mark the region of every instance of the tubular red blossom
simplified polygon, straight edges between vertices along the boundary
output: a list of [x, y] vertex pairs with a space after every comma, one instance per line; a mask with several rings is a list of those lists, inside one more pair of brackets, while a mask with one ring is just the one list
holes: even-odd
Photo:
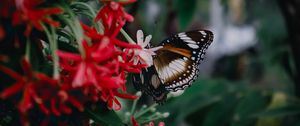
[[99, 34], [96, 30], [96, 29], [88, 27], [88, 26], [82, 23], [81, 24], [82, 27], [85, 31], [85, 35], [89, 37], [94, 41], [98, 42], [102, 42], [102, 44], [105, 44], [104, 39], [106, 42], [110, 42], [116, 45], [117, 46], [125, 48], [131, 48], [142, 49], [140, 45], [132, 44], [130, 44], [127, 42], [122, 41], [115, 38], [116, 34], [119, 33], [120, 29], [120, 28], [115, 31], [116, 32], [115, 35], [110, 37], [105, 35], [105, 34], [103, 35]]
[[109, 109], [112, 109], [113, 107], [113, 99], [111, 98], [107, 100], [107, 105]]
[[[60, 59], [59, 61], [60, 73], [59, 79], [53, 79], [45, 74], [33, 70], [31, 65], [24, 57], [21, 61], [22, 75], [9, 68], [0, 65], [0, 71], [14, 79], [15, 83], [0, 91], [0, 98], [5, 99], [18, 94], [22, 97], [18, 101], [18, 109], [22, 116], [23, 124], [29, 125], [26, 118], [30, 116], [29, 110], [36, 106], [41, 112], [47, 116], [59, 116], [63, 114], [71, 114], [74, 108], [81, 112], [84, 111], [84, 104], [91, 101], [96, 102], [100, 100], [107, 103], [107, 107], [118, 111], [123, 107], [117, 98], [120, 98], [133, 100], [139, 97], [132, 95], [126, 93], [126, 75], [129, 73], [138, 73], [147, 66], [144, 64], [133, 64], [134, 49], [142, 49], [141, 45], [130, 44], [117, 38], [120, 31], [127, 21], [133, 21], [133, 17], [124, 11], [124, 5], [134, 2], [136, 0], [129, 0], [121, 2], [110, 1], [104, 1], [104, 5], [100, 10], [94, 21], [101, 21], [104, 27], [104, 32], [100, 33], [94, 28], [81, 23], [82, 28], [86, 39], [81, 42], [83, 49], [83, 54], [79, 54], [62, 51], [57, 51], [56, 53]], [[43, 24], [49, 25], [55, 27], [59, 27], [59, 22], [52, 19], [51, 16], [62, 13], [62, 8], [56, 7], [47, 8], [39, 5], [43, 4], [46, 0], [5, 0], [1, 3], [7, 3], [8, 6], [0, 5], [0, 17], [10, 18], [13, 26], [20, 25], [25, 25], [25, 34], [28, 38], [32, 29], [43, 30]], [[0, 23], [0, 40], [4, 38], [7, 33], [4, 31], [7, 27]], [[18, 43], [20, 37], [16, 34], [15, 39], [17, 47], [24, 47]], [[53, 62], [52, 56], [47, 56], [49, 62]], [[0, 61], [3, 62], [7, 60], [0, 55]], [[29, 40], [35, 40], [35, 37], [30, 36]], [[46, 47], [42, 47], [38, 49], [46, 49]]]
[[103, 6], [98, 13], [95, 19], [95, 23], [96, 22], [101, 20], [104, 27], [104, 31], [105, 35], [111, 35], [112, 37], [116, 37], [120, 30], [122, 28], [126, 21], [132, 22], [134, 18], [130, 15], [124, 11], [123, 5], [130, 3], [135, 2], [134, 0], [129, 0], [131, 1], [123, 2], [105, 1]]
[[46, 8], [40, 9], [36, 7], [44, 1], [41, 0], [17, 0], [16, 2], [17, 10], [13, 15], [13, 24], [16, 25], [23, 24], [27, 24], [26, 29], [24, 34], [27, 36], [29, 35], [33, 27], [41, 31], [43, 30], [42, 23], [46, 23], [53, 26], [54, 27], [59, 27], [59, 22], [52, 20], [52, 19], [48, 17], [52, 15], [61, 14], [63, 11], [63, 9], [58, 7], [50, 8]]
[[83, 106], [80, 102], [81, 101], [76, 100], [75, 98], [70, 96], [68, 99], [70, 103], [72, 103], [79, 111], [83, 112], [84, 111], [84, 107]]
[[[152, 121], [149, 122], [149, 123], [144, 126], [155, 126], [154, 122]], [[165, 126], [165, 123], [164, 122], [160, 122], [159, 121], [158, 126]]]
[[7, 74], [18, 81], [21, 81], [23, 79], [21, 75], [20, 75], [14, 71], [6, 67], [0, 65], [0, 71], [5, 72], [3, 73]]
[[112, 41], [113, 43], [121, 47], [128, 48], [132, 48], [141, 49], [141, 46], [134, 44], [129, 44], [120, 40], [116, 39], [113, 38]]
[[119, 111], [121, 109], [121, 105], [119, 101], [115, 98], [113, 98], [113, 104], [114, 102], [113, 106], [114, 110]]
[[71, 114], [72, 113], [72, 109], [67, 106], [64, 104], [60, 104], [60, 108], [59, 106], [60, 110], [61, 111], [66, 114]]
[[10, 96], [15, 94], [22, 90], [24, 85], [23, 83], [15, 83], [10, 87], [8, 88], [3, 91], [2, 91], [0, 96], [2, 99], [6, 99], [7, 97], [11, 97]]
[[165, 123], [163, 122], [159, 122], [158, 126], [165, 126]]
[[133, 115], [131, 118], [131, 119], [133, 126], [140, 126], [140, 124], [138, 124], [138, 123], [134, 117]]
[[154, 122], [152, 121], [148, 123], [148, 126], [154, 126]]
[[58, 92], [58, 97], [59, 95], [62, 102], [63, 100], [63, 102], [67, 100], [68, 99], [68, 95], [66, 91], [61, 90], [61, 91]]
[[113, 77], [107, 76], [105, 77], [104, 77], [101, 79], [102, 83], [100, 83], [103, 88], [108, 88], [115, 89], [119, 88], [123, 81], [122, 79], [118, 77]]
[[63, 58], [76, 61], [78, 61], [82, 60], [81, 56], [77, 54], [64, 52], [62, 51], [57, 51], [57, 55], [61, 57], [65, 57]]
[[[79, 111], [83, 111], [83, 106], [80, 104], [84, 101], [79, 99], [78, 101], [76, 97], [69, 96], [67, 90], [71, 90], [66, 83], [61, 86], [59, 85], [57, 80], [54, 80], [46, 75], [38, 72], [32, 71], [31, 66], [24, 57], [21, 62], [21, 64], [23, 70], [24, 76], [22, 76], [10, 69], [0, 65], [0, 71], [1, 71], [9, 75], [17, 81], [11, 86], [2, 91], [0, 95], [3, 100], [7, 98], [18, 93], [22, 93], [22, 98], [18, 106], [19, 111], [24, 115], [28, 110], [32, 108], [34, 103], [36, 103], [41, 112], [47, 115], [52, 114], [56, 116], [60, 116], [62, 112], [63, 113], [70, 113], [73, 111], [65, 105], [67, 102], [71, 104], [76, 107]], [[47, 107], [44, 103], [46, 102], [51, 104]]]
[[57, 104], [55, 99], [53, 97], [50, 102], [51, 102], [50, 105], [51, 103], [50, 107], [51, 105], [51, 109], [52, 113], [56, 116], [60, 116], [62, 114], [57, 110], [56, 105]]
[[25, 90], [23, 94], [23, 98], [18, 107], [20, 112], [23, 113], [28, 112], [26, 111], [32, 107], [31, 96], [30, 92], [30, 88], [28, 87], [26, 88], [25, 86]]
[[31, 66], [25, 58], [24, 57], [21, 61], [21, 65], [25, 75], [26, 75], [28, 79], [32, 79], [33, 77], [33, 71], [31, 70]]
[[[107, 101], [108, 107], [112, 109], [119, 110], [121, 106], [117, 99], [113, 98], [119, 94], [112, 93], [111, 94], [112, 90], [121, 89], [126, 92], [125, 83], [125, 71], [130, 72], [139, 72], [144, 67], [141, 65], [134, 65], [130, 57], [132, 58], [133, 53], [123, 52], [117, 48], [125, 48], [129, 49], [138, 48], [142, 48], [138, 45], [130, 44], [104, 34], [100, 34], [93, 28], [81, 23], [85, 35], [90, 38], [93, 43], [89, 46], [86, 41], [83, 41], [82, 44], [84, 48], [85, 54], [84, 58], [77, 54], [59, 51], [57, 53], [61, 60], [60, 66], [71, 75], [69, 79], [72, 79], [72, 87], [81, 87], [86, 88], [83, 93], [86, 95], [92, 95], [93, 102], [99, 99], [96, 92], [101, 92], [100, 96], [103, 101]], [[92, 84], [95, 88], [92, 91], [85, 87], [90, 87]], [[126, 59], [120, 60], [119, 54], [123, 56], [121, 57], [126, 57]], [[133, 99], [133, 97], [125, 96], [123, 98]], [[86, 93], [88, 89], [90, 93]], [[107, 95], [106, 92], [111, 92]], [[73, 65], [70, 64], [71, 61]]]
[[43, 113], [47, 115], [51, 114], [50, 113], [49, 111], [44, 104], [38, 104], [38, 106]]
[[117, 92], [115, 92], [115, 95], [121, 98], [125, 99], [129, 99], [134, 100], [140, 97], [134, 95], [124, 94]]
[[2, 25], [0, 23], [0, 41], [4, 39], [5, 35], [6, 34]]
[[1, 0], [0, 9], [0, 16], [2, 17], [6, 17], [6, 18], [10, 16], [11, 14], [10, 10], [15, 4], [15, 0]]

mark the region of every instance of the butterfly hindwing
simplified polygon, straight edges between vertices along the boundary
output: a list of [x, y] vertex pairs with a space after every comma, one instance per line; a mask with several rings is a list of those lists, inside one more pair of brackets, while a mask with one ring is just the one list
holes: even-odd
[[155, 101], [158, 103], [162, 103], [166, 100], [168, 92], [165, 88], [157, 74], [157, 73], [153, 65], [152, 66], [147, 68], [147, 69], [142, 70], [142, 73], [133, 75], [133, 84], [136, 89], [141, 91], [152, 97], [154, 101]]
[[167, 90], [172, 91], [182, 90], [191, 85], [194, 80], [196, 79], [199, 72], [199, 65], [201, 60], [203, 60], [205, 52], [208, 47], [213, 39], [213, 33], [207, 30], [201, 30], [199, 31], [192, 31], [188, 32], [180, 33], [169, 38], [163, 41], [159, 46], [164, 47], [156, 51], [156, 55], [154, 58], [154, 65], [156, 69], [158, 75]]

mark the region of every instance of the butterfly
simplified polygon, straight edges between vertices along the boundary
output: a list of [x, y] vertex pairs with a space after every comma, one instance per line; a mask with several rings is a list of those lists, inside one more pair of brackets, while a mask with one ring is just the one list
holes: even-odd
[[208, 30], [196, 30], [192, 31], [179, 33], [168, 38], [162, 41], [158, 46], [161, 46], [161, 48], [155, 51], [156, 55], [153, 56], [153, 65], [147, 68], [142, 70], [141, 74], [134, 74], [132, 77], [133, 84], [136, 89], [141, 91], [150, 96], [158, 103], [162, 103], [166, 100], [168, 92], [175, 92], [179, 90], [183, 90], [187, 87], [191, 86], [198, 76], [199, 72], [199, 66], [204, 57], [206, 50], [213, 40], [213, 33]]

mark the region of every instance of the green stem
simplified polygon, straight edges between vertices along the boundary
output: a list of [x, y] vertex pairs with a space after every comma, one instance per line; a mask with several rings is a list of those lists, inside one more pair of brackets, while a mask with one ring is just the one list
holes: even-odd
[[70, 5], [72, 6], [73, 5], [81, 5], [87, 8], [91, 14], [95, 17], [96, 15], [96, 13], [95, 13], [93, 8], [87, 4], [82, 2], [74, 2]]
[[158, 116], [159, 116], [156, 112], [151, 115], [147, 116], [148, 121], [149, 120], [153, 120], [152, 119], [157, 117]]
[[122, 27], [121, 32], [125, 38], [126, 38], [128, 42], [132, 44], [136, 44], [134, 40], [127, 34], [123, 28]]
[[84, 40], [83, 30], [82, 29], [79, 21], [76, 17], [75, 15], [69, 7], [70, 6], [64, 5], [63, 5], [65, 9], [65, 11], [68, 15], [69, 13], [70, 18], [63, 18], [69, 27], [75, 35], [74, 35], [76, 38], [76, 42], [78, 43], [79, 51], [81, 55], [84, 59], [85, 56], [86, 58], [85, 53], [84, 49], [82, 45], [82, 41]]
[[55, 79], [59, 79], [59, 59], [56, 53], [58, 49], [56, 38], [56, 35], [54, 27], [50, 26], [50, 32], [47, 28], [44, 24], [42, 25], [48, 39], [50, 47], [51, 53], [51, 55], [53, 59], [53, 78]]
[[52, 44], [52, 50], [51, 48], [53, 60], [54, 63], [53, 68], [54, 69], [53, 74], [53, 78], [58, 80], [59, 78], [59, 59], [57, 54], [56, 53], [58, 49], [58, 44], [56, 40], [57, 38], [56, 33], [54, 27], [50, 26], [50, 27], [52, 34], [52, 39], [53, 41], [49, 44]]
[[161, 116], [157, 116], [157, 117], [149, 119], [147, 119], [143, 121], [140, 122], [141, 124], [146, 123], [148, 122], [157, 120], [163, 118]]
[[[81, 2], [74, 2], [70, 5], [77, 5], [82, 6], [88, 9], [93, 19], [94, 18], [95, 18], [97, 14], [96, 13], [93, 8], [89, 5], [85, 3]], [[99, 32], [102, 33], [104, 32], [103, 28], [103, 24], [102, 26], [101, 22], [95, 22], [96, 27]]]
[[[78, 5], [83, 6], [89, 10], [89, 11], [92, 15], [92, 16], [96, 17], [96, 14], [92, 7], [85, 3], [81, 2], [73, 2], [72, 5]], [[128, 43], [135, 44], [135, 41], [122, 29], [121, 28], [121, 32], [125, 38], [130, 42]], [[97, 22], [99, 23], [96, 23], [99, 28], [97, 30], [101, 33], [105, 32], [103, 30], [103, 26], [101, 22]]]
[[30, 43], [29, 38], [27, 38], [26, 45], [25, 57], [30, 63], [30, 53], [31, 47]]
[[144, 110], [137, 113], [135, 117], [138, 118], [148, 112], [153, 108], [154, 108], [159, 104], [155, 103], [153, 104], [149, 107], [145, 109]]
[[[133, 116], [136, 108], [137, 103], [139, 99], [135, 99], [137, 100], [134, 100], [131, 110], [130, 115], [131, 113], [131, 116]], [[131, 117], [130, 117], [130, 118], [131, 118]]]

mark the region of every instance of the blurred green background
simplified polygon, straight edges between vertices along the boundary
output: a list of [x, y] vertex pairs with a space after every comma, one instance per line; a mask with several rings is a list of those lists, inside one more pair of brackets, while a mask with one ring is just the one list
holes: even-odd
[[[299, 86], [299, 73], [300, 29], [299, 25], [300, 21], [300, 3], [295, 0], [184, 0], [141, 0], [128, 7], [128, 12], [135, 17], [135, 21], [127, 25], [125, 28], [134, 39], [137, 30], [142, 29], [146, 35], [151, 34], [153, 35], [152, 43], [155, 45], [170, 35], [186, 31], [200, 29], [207, 29], [213, 31], [215, 36], [213, 43], [208, 50], [205, 58], [200, 67], [200, 75], [197, 81], [180, 96], [168, 99], [164, 105], [158, 107], [159, 110], [170, 112], [170, 116], [163, 120], [167, 126], [295, 126], [300, 125]], [[152, 102], [150, 97], [148, 102]]]

